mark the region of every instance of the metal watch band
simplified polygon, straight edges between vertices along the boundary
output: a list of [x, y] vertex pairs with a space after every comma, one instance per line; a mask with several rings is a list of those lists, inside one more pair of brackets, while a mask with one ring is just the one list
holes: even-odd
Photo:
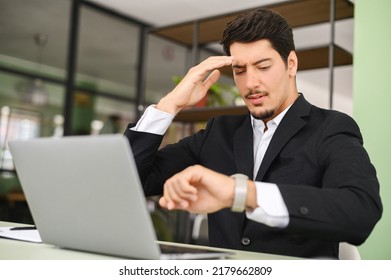
[[248, 178], [249, 177], [243, 174], [235, 174], [230, 177], [234, 177], [236, 182], [235, 187], [233, 204], [231, 210], [235, 212], [243, 212], [245, 208], [246, 204], [246, 199], [248, 186], [247, 182]]

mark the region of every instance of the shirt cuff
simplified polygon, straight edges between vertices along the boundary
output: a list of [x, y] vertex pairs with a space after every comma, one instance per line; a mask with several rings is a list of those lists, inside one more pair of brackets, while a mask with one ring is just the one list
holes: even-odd
[[174, 119], [175, 115], [170, 114], [156, 109], [155, 105], [150, 105], [145, 111], [137, 123], [135, 127], [129, 128], [134, 131], [143, 132], [161, 135], [164, 135]]
[[289, 214], [287, 208], [277, 185], [276, 184], [261, 182], [255, 182], [256, 189], [257, 195], [257, 202], [259, 206], [252, 211], [246, 211], [246, 217], [254, 221], [262, 223], [272, 227], [277, 227], [282, 228], [287, 226], [289, 222]]

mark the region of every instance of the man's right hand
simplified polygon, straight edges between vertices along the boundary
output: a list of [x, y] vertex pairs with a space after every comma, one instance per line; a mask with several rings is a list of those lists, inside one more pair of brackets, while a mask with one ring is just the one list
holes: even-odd
[[160, 100], [156, 107], [159, 110], [176, 115], [180, 111], [184, 108], [197, 104], [207, 93], [209, 89], [220, 77], [220, 72], [218, 69], [222, 67], [232, 65], [232, 56], [214, 56], [208, 58], [199, 64], [191, 68], [182, 80], [173, 90]]

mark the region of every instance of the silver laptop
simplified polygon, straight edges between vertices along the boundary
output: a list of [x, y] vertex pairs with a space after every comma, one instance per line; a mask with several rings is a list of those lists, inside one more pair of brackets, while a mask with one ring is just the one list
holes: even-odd
[[[165, 253], [158, 243], [150, 215], [147, 209], [146, 202], [128, 140], [123, 135], [103, 135], [99, 136], [74, 136], [59, 138], [40, 138], [28, 140], [13, 141], [9, 144], [19, 178], [35, 223], [43, 242], [65, 248], [138, 259], [197, 259], [220, 258], [228, 255], [218, 250], [207, 250]], [[164, 246], [171, 250], [184, 249], [176, 247]]]

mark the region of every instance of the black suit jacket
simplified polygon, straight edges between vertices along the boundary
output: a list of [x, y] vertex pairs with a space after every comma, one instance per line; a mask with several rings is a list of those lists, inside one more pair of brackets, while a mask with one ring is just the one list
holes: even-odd
[[[363, 146], [363, 141], [358, 127], [352, 118], [342, 113], [318, 108], [310, 104], [301, 95], [290, 108], [276, 130], [257, 174], [256, 181], [272, 182], [278, 185], [289, 212], [289, 225], [285, 228], [273, 228], [247, 219], [244, 213], [235, 213], [225, 209], [209, 215], [209, 241], [211, 246], [304, 257], [338, 258], [338, 243], [344, 241], [357, 245], [364, 242], [381, 216], [382, 209], [376, 172]], [[253, 133], [250, 114], [238, 116], [222, 116], [211, 119], [205, 129], [176, 143], [159, 150], [162, 136], [128, 130], [124, 133], [129, 138], [146, 196], [161, 194], [164, 181], [176, 173], [191, 165], [198, 164], [227, 175], [242, 173], [253, 178]]]

